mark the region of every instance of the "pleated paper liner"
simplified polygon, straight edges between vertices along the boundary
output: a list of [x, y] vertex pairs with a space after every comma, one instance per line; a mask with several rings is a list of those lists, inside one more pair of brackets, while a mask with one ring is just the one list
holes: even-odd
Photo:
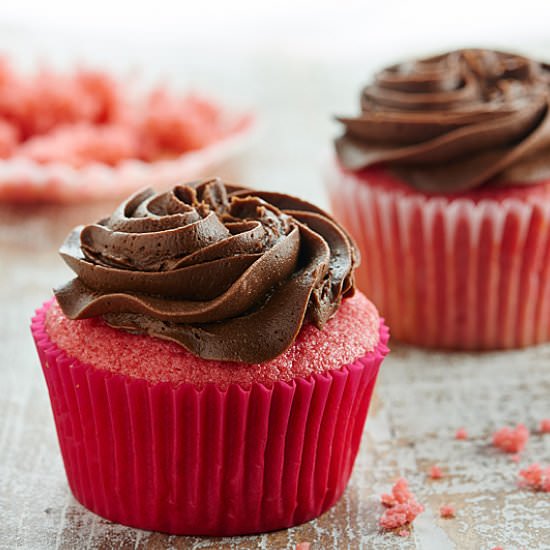
[[84, 200], [102, 200], [120, 198], [147, 187], [151, 187], [157, 190], [165, 190], [178, 183], [218, 173], [229, 163], [250, 147], [257, 130], [254, 117], [250, 114], [236, 116], [228, 114], [233, 131], [225, 137], [201, 149], [187, 152], [175, 158], [150, 162], [146, 162], [136, 159], [125, 159], [115, 166], [98, 163], [92, 163], [79, 168], [58, 162], [42, 163], [23, 158], [0, 159], [0, 201], [18, 203], [42, 203], [69, 204], [80, 203]]
[[474, 201], [468, 198], [428, 197], [419, 193], [407, 193], [348, 174], [334, 164], [328, 176], [329, 193], [334, 214], [356, 238], [362, 255], [362, 262], [357, 272], [358, 287], [370, 297], [392, 328], [392, 336], [401, 341], [429, 347], [472, 350], [517, 348], [550, 341], [550, 200], [507, 198], [501, 201], [485, 199]]
[[190, 384], [150, 383], [144, 380], [118, 375], [86, 365], [69, 356], [51, 341], [44, 328], [46, 306], [37, 311], [32, 323], [32, 330], [48, 387], [61, 450], [70, 487], [75, 497], [86, 507], [109, 520], [139, 528], [177, 534], [218, 536], [264, 532], [297, 525], [316, 517], [332, 506], [342, 495], [351, 473], [380, 364], [387, 352], [388, 330], [382, 322], [380, 343], [375, 350], [351, 365], [287, 382], [276, 382], [270, 387], [256, 382], [249, 389], [233, 383], [224, 391], [211, 384], [199, 389]]

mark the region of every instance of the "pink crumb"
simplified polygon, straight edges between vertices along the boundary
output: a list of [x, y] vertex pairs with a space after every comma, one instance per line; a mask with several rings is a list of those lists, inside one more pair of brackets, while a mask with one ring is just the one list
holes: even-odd
[[185, 151], [199, 149], [223, 137], [223, 115], [218, 108], [209, 102], [190, 94], [184, 98], [171, 95], [167, 90], [160, 88], [153, 91], [146, 100], [143, 118], [140, 122], [142, 139], [141, 157], [145, 160], [153, 160]]
[[519, 453], [524, 449], [529, 437], [529, 430], [522, 424], [518, 424], [516, 428], [504, 427], [496, 431], [493, 435], [493, 445], [502, 451], [508, 453]]
[[19, 140], [18, 130], [15, 126], [6, 121], [0, 119], [0, 158], [6, 158], [10, 156], [18, 145], [18, 138]]
[[408, 481], [403, 478], [399, 478], [392, 489], [392, 493], [397, 503], [406, 503], [410, 501], [410, 500], [414, 500], [414, 495], [409, 491], [408, 486]]
[[122, 125], [96, 125], [86, 122], [56, 128], [44, 135], [38, 135], [31, 138], [19, 148], [19, 153], [40, 163], [56, 162], [66, 162], [75, 167], [81, 167], [93, 160], [108, 165], [115, 165], [123, 159], [137, 157], [137, 136], [133, 130]]
[[494, 547], [490, 550], [504, 550], [504, 548], [500, 546], [496, 546], [498, 547]]
[[519, 463], [521, 458], [519, 454], [514, 454], [510, 456], [510, 460], [515, 463]]
[[545, 434], [549, 434], [550, 432], [550, 418], [547, 418], [540, 421], [539, 429], [540, 433]]
[[411, 524], [414, 520], [424, 509], [422, 505], [412, 498], [411, 500], [405, 503], [399, 503], [394, 506], [386, 510], [380, 519], [379, 523], [384, 529], [391, 530]]
[[295, 550], [310, 550], [311, 547], [311, 543], [307, 542], [300, 542], [302, 543], [298, 543], [295, 547]]
[[541, 467], [539, 464], [535, 463], [528, 466], [527, 468], [520, 470], [519, 475], [520, 479], [519, 484], [520, 487], [527, 488], [535, 491], [550, 492], [550, 467]]
[[410, 531], [406, 529], [400, 529], [397, 534], [402, 537], [408, 537], [410, 535]]
[[443, 473], [439, 466], [436, 465], [432, 465], [430, 469], [430, 478], [434, 480], [443, 478]]
[[389, 507], [393, 507], [396, 503], [396, 501], [393, 495], [387, 494], [382, 494], [380, 498], [381, 498], [381, 502], [384, 506]]
[[458, 429], [455, 434], [455, 439], [460, 440], [464, 440], [468, 439], [468, 434], [465, 428], [463, 427], [462, 427]]
[[3, 58], [0, 62], [0, 159], [15, 156], [28, 158], [41, 163], [62, 162], [76, 167], [95, 162], [113, 165], [124, 159], [139, 159], [146, 162], [176, 157], [184, 153], [205, 147], [229, 135], [239, 129], [218, 106], [207, 100], [193, 95], [179, 96], [162, 87], [140, 99], [123, 83], [100, 71], [80, 70], [67, 74], [45, 69], [37, 71], [32, 75], [20, 74]]
[[442, 505], [440, 508], [440, 517], [447, 519], [454, 518], [456, 514], [455, 509], [453, 506], [449, 505]]
[[379, 524], [383, 529], [390, 530], [402, 529], [396, 533], [401, 535], [401, 531], [408, 530], [416, 517], [423, 512], [424, 508], [421, 504], [417, 502], [414, 494], [409, 491], [408, 486], [408, 481], [401, 477], [395, 484], [392, 489], [393, 505], [391, 505], [387, 494], [382, 496], [382, 502], [388, 507], [380, 519]]
[[322, 331], [311, 324], [304, 325], [295, 342], [285, 353], [270, 361], [255, 365], [201, 359], [193, 355], [178, 344], [145, 335], [133, 334], [109, 327], [99, 318], [72, 320], [65, 317], [55, 301], [49, 305], [46, 316], [46, 331], [50, 339], [68, 355], [94, 367], [155, 382], [190, 383], [200, 387], [212, 382], [224, 387], [236, 382], [246, 387], [255, 382], [269, 384], [276, 380], [289, 381], [298, 376], [307, 376], [348, 365], [370, 353], [380, 344], [380, 319], [374, 305], [362, 294], [358, 292], [351, 298], [344, 300], [336, 315], [327, 322]]

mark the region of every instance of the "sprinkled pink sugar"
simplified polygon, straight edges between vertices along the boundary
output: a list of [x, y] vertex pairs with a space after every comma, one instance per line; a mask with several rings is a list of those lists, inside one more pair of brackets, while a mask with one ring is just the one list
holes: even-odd
[[464, 440], [468, 439], [468, 434], [465, 428], [463, 427], [462, 427], [458, 429], [455, 434], [455, 439], [460, 440]]
[[66, 318], [54, 300], [46, 315], [46, 330], [51, 339], [69, 355], [85, 363], [116, 373], [121, 373], [155, 382], [169, 381], [174, 383], [189, 382], [201, 387], [211, 381], [223, 387], [233, 383], [239, 383], [246, 386], [254, 382], [268, 383], [274, 380], [288, 381], [298, 376], [307, 376], [313, 372], [320, 373], [350, 364], [373, 350], [379, 343], [380, 318], [373, 304], [362, 294], [357, 292], [354, 297], [345, 300], [335, 316], [327, 322], [322, 331], [309, 324], [304, 326], [292, 347], [279, 357], [265, 363], [250, 365], [239, 363], [204, 360], [196, 357], [177, 344], [145, 335], [138, 335], [111, 328], [98, 318], [75, 321]]
[[311, 543], [307, 542], [300, 542], [302, 543], [298, 543], [295, 547], [295, 550], [310, 550], [311, 547]]
[[432, 465], [430, 469], [430, 478], [434, 480], [440, 479], [443, 477], [443, 473], [439, 466], [435, 465]]
[[442, 505], [440, 508], [439, 513], [440, 511], [440, 517], [447, 519], [454, 518], [456, 514], [455, 508], [451, 505]]
[[390, 530], [401, 530], [396, 532], [401, 536], [403, 531], [409, 532], [411, 525], [414, 520], [424, 509], [423, 505], [417, 502], [414, 494], [409, 491], [408, 486], [408, 481], [401, 477], [392, 488], [392, 495], [383, 494], [381, 498], [382, 502], [387, 508], [380, 519], [379, 524], [383, 529]]
[[540, 421], [539, 428], [539, 432], [543, 434], [550, 434], [550, 418], [548, 418]]
[[535, 463], [528, 466], [527, 468], [520, 470], [519, 475], [520, 479], [519, 484], [520, 487], [527, 488], [535, 491], [550, 492], [550, 467], [541, 467], [539, 464]]
[[493, 435], [493, 445], [502, 451], [508, 453], [519, 453], [524, 449], [529, 437], [529, 430], [522, 424], [518, 424], [516, 428], [504, 427], [497, 431]]

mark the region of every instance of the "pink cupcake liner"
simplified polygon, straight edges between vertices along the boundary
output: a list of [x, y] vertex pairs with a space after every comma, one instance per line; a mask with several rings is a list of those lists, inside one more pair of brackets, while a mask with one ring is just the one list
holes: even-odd
[[33, 317], [32, 330], [48, 387], [61, 450], [70, 487], [77, 500], [94, 512], [112, 521], [144, 529], [191, 535], [233, 535], [276, 530], [305, 522], [323, 513], [341, 497], [351, 473], [380, 364], [387, 353], [388, 328], [381, 322], [380, 342], [375, 350], [352, 364], [338, 369], [268, 386], [256, 382], [248, 388], [233, 384], [223, 391], [211, 384], [199, 389], [190, 384], [150, 383], [144, 380], [113, 374], [82, 363], [57, 347], [44, 331], [46, 305]]
[[501, 349], [521, 347], [550, 341], [550, 201], [534, 198], [506, 198], [502, 200], [434, 197], [408, 192], [346, 173], [334, 164], [327, 181], [334, 215], [346, 226], [356, 239], [362, 255], [362, 262], [356, 273], [359, 287], [368, 294], [392, 327], [392, 336], [402, 341], [422, 346], [455, 349]]
[[226, 137], [204, 148], [185, 153], [174, 159], [146, 162], [136, 159], [126, 159], [114, 166], [101, 163], [92, 163], [80, 168], [57, 162], [43, 164], [26, 158], [16, 157], [0, 160], [0, 201], [21, 203], [40, 202], [69, 204], [89, 200], [98, 200], [122, 197], [145, 187], [151, 187], [158, 190], [167, 189], [182, 181], [212, 175], [225, 164], [242, 153], [250, 147], [256, 133], [256, 124], [253, 116], [249, 114], [236, 116], [227, 114], [228, 126], [234, 128], [233, 132]]

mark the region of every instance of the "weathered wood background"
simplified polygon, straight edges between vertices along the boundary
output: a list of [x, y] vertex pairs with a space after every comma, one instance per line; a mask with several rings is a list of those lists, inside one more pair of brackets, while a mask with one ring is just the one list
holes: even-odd
[[[461, 354], [428, 353], [392, 343], [393, 352], [384, 363], [351, 482], [340, 503], [316, 521], [285, 531], [260, 536], [217, 540], [165, 536], [114, 525], [86, 511], [71, 497], [65, 479], [46, 390], [29, 331], [29, 320], [34, 309], [50, 296], [51, 289], [70, 275], [55, 252], [71, 226], [96, 219], [110, 210], [112, 205], [83, 205], [67, 208], [49, 206], [28, 208], [0, 206], [0, 549], [11, 549], [149, 548], [291, 549], [299, 542], [311, 542], [313, 550], [338, 548], [447, 550], [489, 549], [499, 545], [508, 550], [550, 548], [550, 496], [517, 489], [515, 480], [520, 467], [537, 461], [550, 466], [550, 436], [532, 435], [519, 465], [490, 447], [490, 434], [500, 426], [523, 422], [534, 430], [539, 420], [550, 415], [550, 346], [509, 353]], [[248, 185], [294, 192], [326, 207], [319, 176], [322, 152], [335, 128], [328, 119], [329, 113], [348, 112], [355, 106], [357, 86], [369, 72], [367, 67], [358, 72], [334, 63], [330, 69], [309, 59], [265, 53], [240, 65], [214, 65], [215, 56], [189, 68], [193, 82], [215, 91], [221, 77], [225, 94], [255, 106], [263, 115], [263, 127], [256, 149], [244, 160], [236, 177]], [[383, 510], [377, 497], [403, 474], [427, 510], [417, 519], [412, 535], [407, 539], [379, 532], [377, 522]], [[0, 35], [0, 47], [13, 46], [14, 54], [27, 57], [44, 53], [36, 36], [5, 33]], [[167, 57], [159, 50], [146, 53], [156, 71], [178, 76], [178, 56]], [[95, 43], [104, 53], [99, 61], [125, 67], [120, 50]], [[456, 519], [442, 520], [437, 513], [442, 503], [456, 506]], [[448, 475], [440, 481], [427, 479], [430, 465], [439, 464]], [[472, 437], [467, 441], [454, 440], [455, 429], [464, 425]], [[59, 52], [60, 37], [51, 40], [49, 53]], [[268, 82], [287, 83], [276, 88]]]
[[[540, 419], [550, 416], [550, 346], [508, 353], [462, 354], [429, 353], [394, 344], [392, 352], [383, 366], [352, 480], [341, 503], [317, 520], [290, 530], [254, 537], [217, 540], [164, 536], [114, 525], [86, 511], [70, 495], [64, 475], [45, 386], [28, 328], [31, 311], [50, 295], [50, 289], [69, 275], [55, 250], [67, 229], [80, 221], [96, 219], [109, 205], [86, 207], [0, 208], [0, 548], [50, 549], [101, 548], [289, 548], [302, 541], [311, 542], [313, 548], [355, 548], [488, 549], [497, 546], [534, 549], [550, 548], [550, 496], [520, 490], [515, 486], [518, 468], [535, 461], [550, 464], [550, 436], [532, 435], [519, 466], [490, 446], [490, 435], [497, 427], [522, 421], [534, 430]], [[376, 523], [383, 510], [377, 497], [400, 475], [406, 476], [426, 508], [408, 539], [380, 533]], [[437, 516], [441, 504], [453, 504], [457, 510], [457, 519], [445, 520]], [[448, 475], [442, 480], [430, 481], [427, 474], [431, 464], [439, 464]], [[464, 425], [472, 437], [466, 441], [454, 440], [455, 429]]]

